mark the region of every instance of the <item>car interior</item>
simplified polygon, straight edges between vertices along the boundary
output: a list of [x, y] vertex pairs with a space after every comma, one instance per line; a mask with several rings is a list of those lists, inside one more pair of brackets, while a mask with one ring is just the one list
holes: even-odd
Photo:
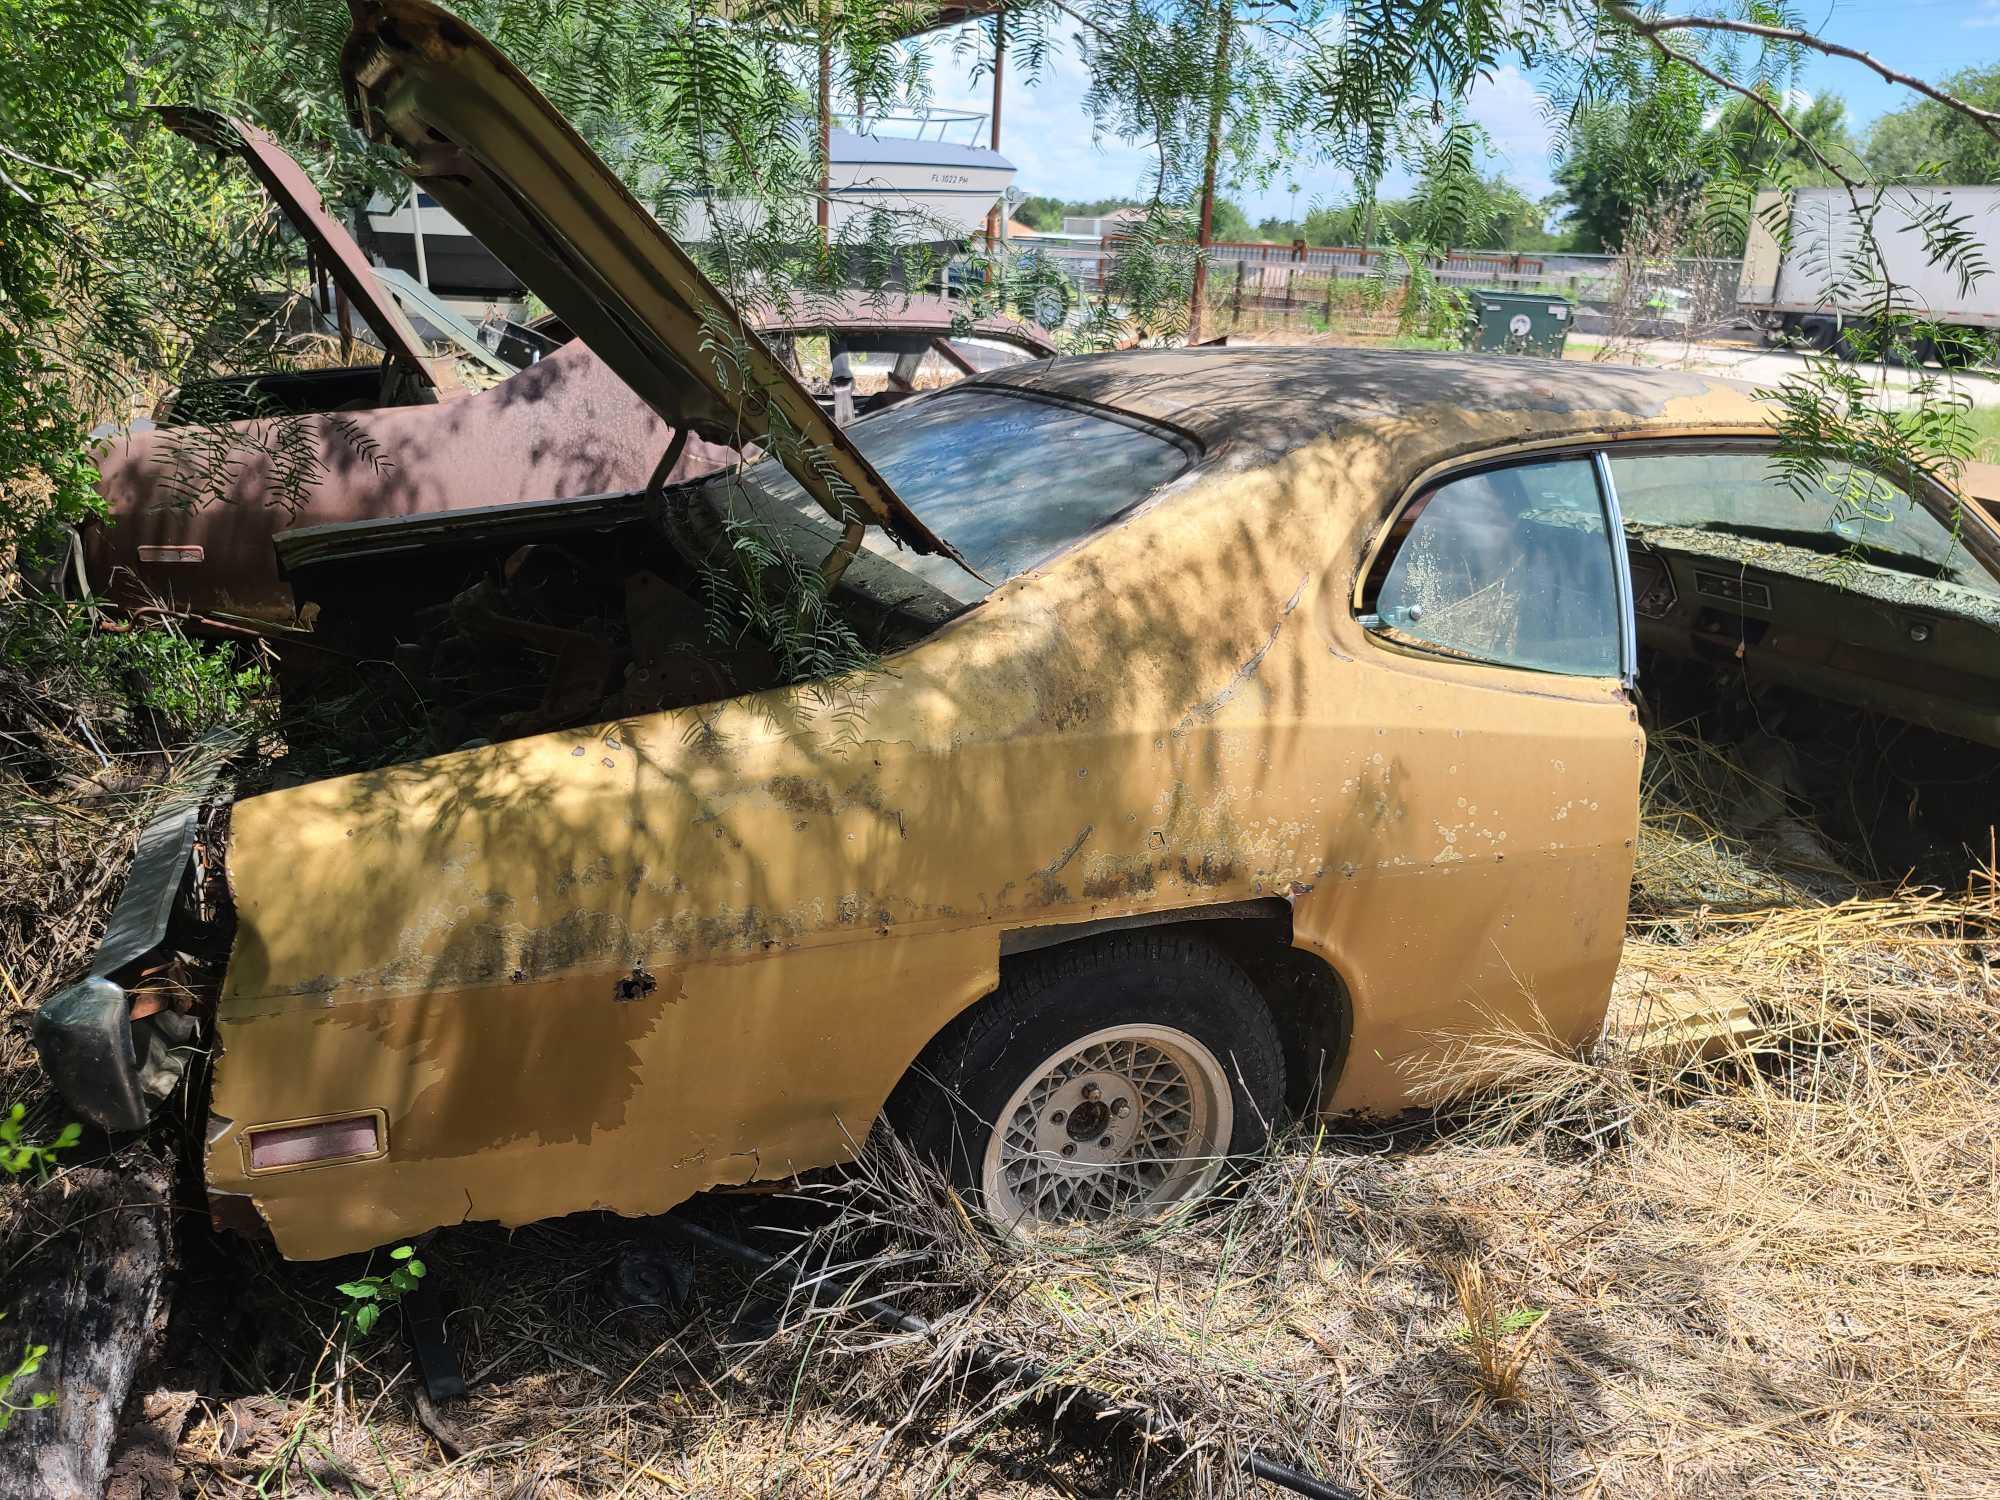
[[218, 424], [261, 417], [291, 416], [418, 404], [436, 399], [427, 382], [413, 379], [396, 359], [380, 363], [319, 369], [262, 371], [191, 382], [179, 388], [154, 414], [155, 425], [166, 427]]
[[1612, 455], [1610, 466], [1627, 534], [1640, 645], [1652, 654], [1736, 671], [1755, 682], [1787, 687], [2000, 747], [2000, 576], [1986, 527], [1943, 496], [1920, 501], [1877, 477], [1837, 466], [1794, 487], [1775, 472], [1769, 447], [1743, 446], [1698, 452], [1659, 449]]

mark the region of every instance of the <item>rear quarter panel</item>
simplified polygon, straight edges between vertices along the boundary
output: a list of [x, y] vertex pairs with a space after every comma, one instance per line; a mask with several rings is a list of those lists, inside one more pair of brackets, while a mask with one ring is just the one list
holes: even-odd
[[[98, 458], [107, 517], [86, 530], [86, 567], [95, 592], [133, 608], [156, 600], [186, 610], [291, 626], [304, 603], [280, 575], [272, 538], [293, 527], [640, 489], [669, 441], [665, 425], [584, 346], [573, 344], [484, 391], [440, 403], [186, 428], [156, 428], [116, 438]], [[681, 477], [707, 472], [732, 459], [731, 451], [693, 439], [675, 472]], [[152, 561], [141, 549], [201, 547], [200, 562]]]
[[[1298, 942], [1325, 954], [1353, 989], [1354, 1048], [1330, 1107], [1394, 1108], [1408, 1096], [1410, 1060], [1490, 1012], [1547, 1014], [1566, 1036], [1596, 1025], [1617, 955], [1636, 814], [1638, 734], [1618, 687], [1382, 655], [1352, 620], [1354, 570], [1394, 496], [1442, 455], [1593, 424], [1587, 414], [1513, 414], [1504, 422], [1427, 409], [1242, 470], [1215, 460], [1165, 499], [1038, 574], [1030, 574], [864, 682], [808, 687], [478, 750], [261, 797], [238, 806], [229, 866], [242, 921], [221, 1008], [209, 1183], [253, 1198], [288, 1256], [323, 1257], [469, 1217], [514, 1223], [591, 1207], [654, 1213], [701, 1189], [844, 1160], [924, 1040], [996, 984], [1000, 934], [1013, 928], [1267, 896], [1294, 902]], [[389, 1117], [384, 1159], [252, 1177], [242, 1167], [243, 1126], [381, 1107]], [[645, 993], [615, 998], [638, 968]]]

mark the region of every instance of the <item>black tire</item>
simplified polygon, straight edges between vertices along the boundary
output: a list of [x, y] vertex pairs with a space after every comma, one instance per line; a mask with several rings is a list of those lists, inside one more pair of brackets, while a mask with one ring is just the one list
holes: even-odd
[[1012, 962], [999, 990], [953, 1021], [930, 1043], [891, 1097], [884, 1118], [916, 1152], [944, 1166], [954, 1183], [970, 1200], [981, 1201], [982, 1165], [1001, 1111], [1039, 1066], [1067, 1047], [1108, 1028], [1134, 1026], [1170, 1027], [1203, 1045], [1227, 1074], [1231, 1108], [1228, 1138], [1214, 1142], [1215, 1156], [1244, 1157], [1262, 1149], [1286, 1097], [1283, 1049], [1274, 1019], [1255, 985], [1235, 962], [1208, 942], [1177, 934], [1134, 931], [1081, 941]]
[[1833, 318], [1819, 315], [1800, 315], [1796, 326], [1799, 339], [1804, 346], [1823, 352], [1833, 352], [1842, 335]]
[[1933, 353], [1937, 363], [1944, 369], [1961, 369], [1974, 367], [1992, 359], [1994, 352], [1993, 336], [1982, 330], [1967, 328], [1955, 328], [1934, 342]]

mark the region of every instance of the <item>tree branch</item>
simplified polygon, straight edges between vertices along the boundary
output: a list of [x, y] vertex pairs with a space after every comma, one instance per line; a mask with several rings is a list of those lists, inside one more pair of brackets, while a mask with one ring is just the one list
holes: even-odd
[[1697, 57], [1661, 39], [1657, 33], [1662, 27], [1639, 16], [1625, 0], [1604, 0], [1603, 8], [1642, 37], [1663, 57], [1684, 66], [1719, 87], [1749, 101], [1770, 118], [1788, 136], [1807, 151], [1820, 166], [1839, 181], [1852, 200], [1860, 185], [1855, 179], [1835, 166], [1814, 142], [1810, 140], [1767, 94], [1731, 79], [1706, 65]]
[[1634, 32], [1657, 44], [1659, 35], [1675, 31], [1725, 32], [1798, 46], [1830, 56], [1853, 61], [1873, 71], [1884, 80], [1920, 94], [1975, 121], [1993, 137], [2000, 141], [2000, 113], [1976, 107], [1918, 78], [1893, 69], [1870, 54], [1799, 29], [1721, 17], [1669, 16], [1649, 19], [1639, 14], [1627, 0], [1605, 0], [1604, 7]]

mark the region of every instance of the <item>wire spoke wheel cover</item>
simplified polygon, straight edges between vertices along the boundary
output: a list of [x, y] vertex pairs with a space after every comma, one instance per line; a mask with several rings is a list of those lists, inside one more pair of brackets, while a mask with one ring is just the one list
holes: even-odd
[[1078, 1039], [1033, 1067], [999, 1112], [984, 1154], [979, 1183], [989, 1217], [1020, 1230], [1041, 1222], [1150, 1215], [1208, 1188], [1220, 1169], [1233, 1133], [1234, 1109], [1229, 1077], [1221, 1060], [1198, 1038], [1167, 1025], [1139, 1023], [1107, 1027]]

